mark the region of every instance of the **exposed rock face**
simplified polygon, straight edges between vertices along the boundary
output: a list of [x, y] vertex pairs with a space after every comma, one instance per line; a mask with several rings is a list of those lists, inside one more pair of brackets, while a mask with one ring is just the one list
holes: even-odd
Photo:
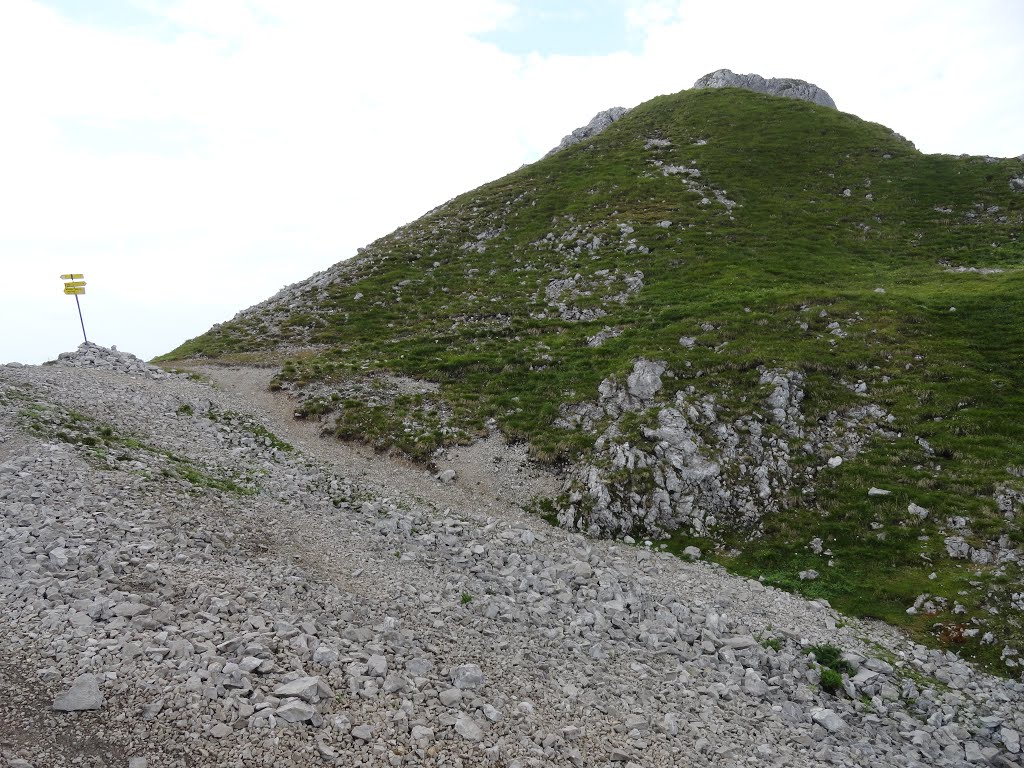
[[580, 308], [573, 303], [582, 297], [590, 297], [597, 291], [603, 292], [606, 298], [602, 303], [606, 306], [612, 304], [625, 305], [630, 297], [640, 292], [644, 285], [644, 273], [638, 270], [631, 273], [621, 273], [617, 270], [600, 270], [591, 278], [585, 278], [578, 273], [572, 277], [552, 279], [545, 288], [544, 298], [549, 307], [557, 311], [562, 319], [572, 322], [589, 322], [609, 315], [608, 310], [601, 307], [592, 307]]
[[756, 74], [737, 74], [728, 69], [719, 69], [700, 78], [693, 85], [693, 89], [735, 87], [776, 96], [805, 100], [819, 105], [836, 109], [836, 104], [825, 90], [815, 85], [802, 80], [790, 78], [764, 78]]
[[[763, 369], [759, 380], [768, 392], [761, 406], [751, 414], [730, 414], [711, 394], [700, 394], [691, 386], [677, 392], [673, 398], [663, 397], [663, 376], [673, 376], [664, 362], [639, 359], [623, 385], [612, 376], [600, 383], [597, 402], [562, 407], [560, 426], [580, 430], [595, 435], [593, 458], [572, 471], [565, 486], [569, 502], [559, 514], [560, 524], [595, 535], [627, 535], [638, 531], [657, 536], [682, 527], [705, 536], [722, 524], [757, 527], [764, 516], [779, 509], [798, 482], [810, 487], [818, 471], [857, 455], [871, 435], [894, 437], [886, 428], [892, 417], [876, 405], [863, 405], [832, 414], [811, 428], [805, 426], [802, 410], [803, 380], [801, 373]], [[801, 470], [795, 469], [791, 454], [796, 448], [815, 458]], [[626, 427], [625, 415], [632, 413], [648, 424], [639, 433]]]
[[549, 156], [572, 145], [599, 134], [627, 113], [629, 109], [621, 107], [613, 107], [596, 114], [587, 125], [578, 128], [561, 140], [558, 146], [548, 152], [545, 157]]

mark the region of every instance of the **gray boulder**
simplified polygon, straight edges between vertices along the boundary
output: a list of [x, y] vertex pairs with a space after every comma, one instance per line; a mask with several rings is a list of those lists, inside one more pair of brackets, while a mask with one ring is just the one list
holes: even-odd
[[472, 717], [465, 713], [460, 713], [457, 718], [454, 725], [456, 732], [468, 741], [477, 742], [483, 738], [483, 732], [480, 726]]
[[665, 372], [667, 366], [663, 362], [640, 359], [634, 364], [634, 369], [629, 375], [627, 381], [627, 390], [630, 395], [642, 401], [650, 401], [662, 387], [661, 375]]
[[811, 713], [813, 722], [821, 726], [831, 733], [836, 733], [845, 729], [846, 725], [842, 718], [833, 710], [825, 708], [814, 708]]
[[453, 469], [445, 469], [434, 476], [438, 481], [444, 484], [449, 484], [454, 483], [457, 477], [457, 472]]
[[764, 78], [756, 74], [737, 74], [728, 69], [720, 69], [700, 77], [693, 85], [694, 89], [733, 87], [740, 88], [770, 95], [803, 100], [834, 109], [838, 108], [830, 95], [822, 88], [802, 80], [790, 78]]
[[363, 724], [353, 727], [351, 734], [353, 738], [368, 742], [373, 738], [375, 731], [373, 725]]
[[333, 695], [329, 687], [317, 676], [311, 677], [301, 677], [287, 683], [280, 685], [274, 689], [274, 695], [284, 698], [295, 697], [311, 703], [316, 703], [322, 699], [329, 699]]
[[743, 690], [748, 694], [755, 697], [762, 697], [769, 692], [770, 688], [756, 671], [750, 668], [747, 668], [744, 675], [743, 686]]
[[85, 674], [76, 678], [70, 689], [55, 698], [52, 705], [55, 710], [69, 712], [73, 711], [98, 710], [102, 706], [103, 698], [96, 677], [91, 674]]
[[276, 710], [275, 715], [285, 722], [294, 723], [304, 722], [312, 719], [316, 715], [316, 710], [312, 705], [297, 698], [288, 698]]
[[388, 670], [388, 663], [386, 657], [379, 655], [371, 655], [367, 662], [369, 675], [377, 677], [382, 677], [386, 675]]
[[468, 664], [454, 668], [451, 672], [451, 676], [453, 684], [456, 688], [464, 690], [474, 690], [484, 685], [484, 676], [479, 666], [475, 664]]

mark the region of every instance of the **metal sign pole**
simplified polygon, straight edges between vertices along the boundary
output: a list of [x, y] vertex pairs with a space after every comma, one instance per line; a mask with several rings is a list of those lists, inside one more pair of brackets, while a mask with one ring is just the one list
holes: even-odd
[[81, 310], [78, 296], [79, 295], [75, 294], [76, 305], [80, 317], [80, 321], [83, 334], [83, 338], [86, 343], [88, 343]]
[[85, 288], [86, 284], [83, 279], [85, 275], [78, 273], [68, 273], [60, 276], [64, 282], [64, 291], [65, 295], [74, 295], [79, 316], [84, 341], [88, 344], [88, 340], [84, 325], [84, 321], [78, 296], [85, 293]]

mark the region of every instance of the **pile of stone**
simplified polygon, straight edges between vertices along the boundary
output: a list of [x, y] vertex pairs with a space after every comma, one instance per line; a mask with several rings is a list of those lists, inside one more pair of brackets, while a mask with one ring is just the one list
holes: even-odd
[[115, 345], [109, 348], [90, 342], [84, 342], [73, 352], [62, 352], [54, 363], [58, 365], [73, 367], [85, 367], [108, 370], [156, 379], [164, 379], [176, 375], [167, 372], [157, 366], [147, 363], [130, 353], [119, 351]]
[[[27, 366], [0, 371], [0, 747], [9, 764], [32, 768], [79, 765], [84, 751], [109, 764], [145, 768], [192, 766], [616, 766], [739, 765], [1019, 766], [1024, 716], [1024, 684], [986, 676], [954, 656], [909, 643], [894, 632], [842, 618], [823, 601], [811, 602], [728, 574], [713, 564], [683, 562], [649, 545], [591, 541], [523, 515], [483, 516], [473, 509], [437, 509], [414, 498], [387, 496], [326, 471], [273, 439], [243, 411], [246, 403], [191, 380], [104, 376], [87, 370]], [[71, 408], [92, 420], [117, 450], [32, 437], [22, 426], [22, 413], [44, 411], [53, 422]], [[824, 669], [809, 650], [826, 642], [842, 649], [849, 671], [831, 694], [820, 685]]]

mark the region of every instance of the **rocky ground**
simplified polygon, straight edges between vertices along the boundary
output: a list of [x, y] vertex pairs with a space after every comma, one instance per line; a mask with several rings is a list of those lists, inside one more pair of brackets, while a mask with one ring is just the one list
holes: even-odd
[[208, 371], [213, 383], [141, 368], [121, 353], [86, 350], [82, 354], [110, 365], [84, 364], [74, 354], [53, 366], [0, 367], [0, 752], [10, 766], [475, 766], [844, 766], [1023, 765], [1024, 684], [987, 676], [953, 656], [913, 645], [892, 629], [843, 617], [827, 607], [729, 575], [711, 564], [682, 562], [644, 543], [597, 541], [554, 528], [518, 510], [518, 500], [550, 480], [499, 441], [451, 457], [455, 481], [318, 438], [316, 427], [291, 421], [289, 401], [265, 391], [266, 371]]

